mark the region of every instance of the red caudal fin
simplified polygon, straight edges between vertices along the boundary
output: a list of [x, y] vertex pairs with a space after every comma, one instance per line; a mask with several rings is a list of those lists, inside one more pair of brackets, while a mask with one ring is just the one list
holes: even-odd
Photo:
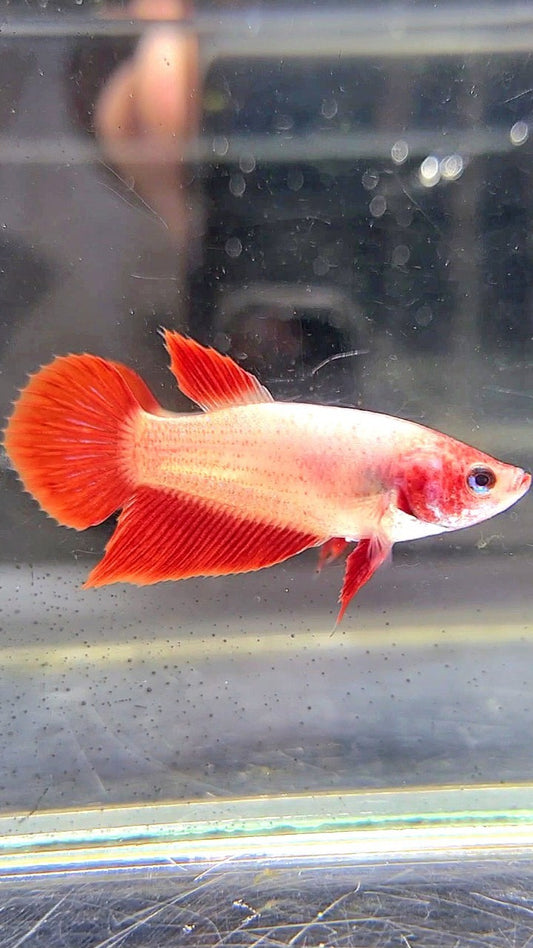
[[389, 541], [380, 537], [371, 537], [373, 538], [360, 540], [355, 549], [347, 558], [343, 585], [339, 599], [341, 606], [337, 619], [337, 624], [340, 622], [350, 601], [386, 559], [391, 549]]
[[319, 542], [317, 537], [289, 529], [258, 523], [236, 511], [176, 491], [140, 486], [127, 502], [119, 517], [117, 527], [106, 548], [105, 556], [88, 577], [85, 587], [100, 586], [116, 582], [129, 582], [141, 585], [196, 576], [212, 576], [256, 570], [282, 561]]
[[25, 487], [36, 499], [44, 510], [63, 524], [80, 529], [101, 522], [126, 502], [134, 488], [134, 473], [130, 459], [132, 423], [140, 407], [153, 412], [160, 411], [158, 404], [142, 380], [130, 368], [87, 354], [59, 357], [32, 376], [20, 395], [5, 432], [5, 448]]
[[240, 404], [251, 404], [273, 400], [271, 394], [254, 376], [243, 369], [229, 357], [221, 354], [214, 349], [205, 347], [194, 340], [172, 331], [163, 330], [163, 337], [171, 359], [170, 368], [176, 379], [181, 391], [205, 410], [218, 409]]

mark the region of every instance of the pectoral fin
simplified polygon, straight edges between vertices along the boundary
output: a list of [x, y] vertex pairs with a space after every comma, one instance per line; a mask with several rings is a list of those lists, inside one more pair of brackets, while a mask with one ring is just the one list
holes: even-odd
[[321, 572], [323, 567], [333, 562], [344, 553], [349, 544], [349, 543], [346, 539], [339, 537], [334, 537], [325, 542], [320, 548], [317, 566], [317, 572]]
[[391, 541], [387, 537], [375, 536], [370, 538], [360, 540], [356, 548], [347, 558], [344, 579], [339, 599], [341, 605], [337, 619], [337, 624], [340, 622], [350, 601], [360, 589], [371, 577], [388, 556], [392, 547]]

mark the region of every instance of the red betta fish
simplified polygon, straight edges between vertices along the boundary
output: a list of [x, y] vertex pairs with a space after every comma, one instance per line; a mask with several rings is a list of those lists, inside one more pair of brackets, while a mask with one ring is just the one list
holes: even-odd
[[62, 524], [81, 530], [99, 523], [120, 509], [117, 525], [103, 557], [88, 576], [85, 588], [120, 582], [147, 584], [174, 579], [245, 572], [276, 564], [308, 548], [325, 544], [325, 560], [334, 557], [352, 540], [358, 543], [347, 559], [338, 622], [350, 601], [385, 559], [394, 543], [473, 525], [510, 507], [530, 488], [531, 475], [433, 430], [395, 417], [355, 409], [274, 401], [268, 390], [230, 358], [172, 331], [164, 335], [173, 373], [183, 393], [202, 407], [203, 413], [175, 414], [162, 409], [140, 377], [127, 366], [88, 354], [61, 356], [32, 376], [19, 397], [5, 433], [5, 447], [24, 484], [45, 511]]

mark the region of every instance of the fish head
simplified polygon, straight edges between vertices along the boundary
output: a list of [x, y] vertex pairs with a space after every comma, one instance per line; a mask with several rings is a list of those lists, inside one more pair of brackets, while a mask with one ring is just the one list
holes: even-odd
[[439, 524], [443, 530], [454, 530], [481, 522], [509, 508], [526, 493], [531, 483], [531, 475], [520, 468], [507, 464], [464, 444], [447, 438], [436, 449], [420, 448], [401, 460], [398, 480], [398, 506], [406, 513], [428, 523]]

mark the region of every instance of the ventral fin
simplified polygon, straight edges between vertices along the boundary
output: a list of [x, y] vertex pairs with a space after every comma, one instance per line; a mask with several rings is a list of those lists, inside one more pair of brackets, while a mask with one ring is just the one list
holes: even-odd
[[343, 554], [349, 545], [349, 541], [343, 538], [337, 537], [333, 537], [325, 542], [321, 547], [319, 553], [317, 567], [317, 572], [321, 572], [324, 566], [333, 562]]
[[227, 408], [231, 406], [273, 401], [271, 394], [254, 376], [243, 369], [229, 357], [222, 354], [174, 331], [163, 330], [162, 334], [171, 359], [170, 368], [182, 392], [204, 410]]
[[390, 552], [392, 545], [386, 537], [375, 536], [359, 541], [356, 548], [347, 558], [344, 579], [339, 599], [340, 608], [336, 624], [340, 622], [350, 601], [386, 559]]
[[84, 587], [100, 586], [116, 582], [129, 582], [141, 585], [196, 576], [213, 576], [257, 570], [280, 562], [318, 543], [323, 539], [298, 531], [255, 522], [228, 508], [218, 508], [208, 502], [174, 491], [169, 491], [140, 486], [122, 510], [114, 533], [106, 548], [105, 556], [88, 577]]

